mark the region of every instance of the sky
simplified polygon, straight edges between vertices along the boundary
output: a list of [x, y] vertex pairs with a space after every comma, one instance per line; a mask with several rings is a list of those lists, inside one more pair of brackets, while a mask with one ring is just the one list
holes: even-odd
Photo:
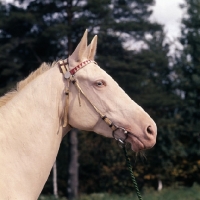
[[[164, 25], [164, 29], [167, 35], [168, 41], [175, 41], [177, 37], [181, 36], [180, 35], [180, 25], [181, 19], [183, 15], [184, 11], [181, 9], [180, 9], [179, 5], [184, 3], [184, 0], [155, 0], [156, 4], [152, 7], [153, 13], [150, 19], [153, 21], [155, 21]], [[177, 42], [175, 43], [176, 47], [181, 48], [181, 47], [180, 43]], [[13, 0], [4, 0], [2, 1], [9, 2], [13, 2]], [[173, 49], [173, 48], [174, 47], [170, 48]]]
[[[179, 7], [180, 4], [185, 2], [183, 1], [185, 0], [155, 0], [156, 4], [152, 7], [153, 13], [152, 17], [151, 15], [151, 20], [154, 21], [156, 21], [164, 25], [165, 25], [165, 30], [167, 34], [167, 37], [172, 40], [180, 35], [180, 23], [183, 13], [183, 12]], [[13, 0], [4, 0], [2, 1], [9, 2], [13, 2]]]
[[[166, 33], [169, 40], [169, 41], [173, 41], [175, 39], [180, 36], [180, 23], [182, 18], [184, 14], [184, 10], [180, 9], [179, 5], [184, 3], [186, 1], [182, 0], [155, 0], [156, 2], [155, 6], [152, 7], [153, 13], [152, 17], [151, 15], [151, 20], [154, 21], [158, 22], [164, 25], [165, 27], [164, 29]], [[176, 43], [180, 48], [181, 48], [180, 44]]]

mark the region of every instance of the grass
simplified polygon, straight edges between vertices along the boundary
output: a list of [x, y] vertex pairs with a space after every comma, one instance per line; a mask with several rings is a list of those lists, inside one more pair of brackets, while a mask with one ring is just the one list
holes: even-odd
[[[145, 190], [142, 194], [143, 200], [200, 200], [200, 186], [196, 184], [194, 184], [193, 187], [188, 188], [186, 187], [170, 188], [166, 188], [159, 192], [152, 190]], [[82, 194], [78, 200], [138, 200], [136, 195], [135, 194], [123, 195], [112, 194], [100, 193], [97, 194], [93, 193], [95, 194], [86, 195]], [[42, 196], [38, 199], [41, 200], [55, 200], [55, 198], [53, 197], [48, 197]], [[68, 200], [65, 198], [59, 198], [61, 199], [56, 199], [59, 200]]]

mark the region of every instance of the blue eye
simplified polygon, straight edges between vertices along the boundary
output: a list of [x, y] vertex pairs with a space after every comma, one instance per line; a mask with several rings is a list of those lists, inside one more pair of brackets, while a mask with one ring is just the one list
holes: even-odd
[[103, 85], [103, 82], [99, 81], [97, 83], [98, 87], [99, 86]]
[[95, 85], [98, 87], [106, 86], [105, 82], [103, 80], [99, 80], [95, 82]]

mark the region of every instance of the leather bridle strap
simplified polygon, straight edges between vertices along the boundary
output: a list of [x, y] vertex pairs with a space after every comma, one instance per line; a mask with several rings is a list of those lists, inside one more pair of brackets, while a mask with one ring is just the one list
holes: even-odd
[[63, 123], [63, 127], [66, 127], [68, 124], [68, 115], [69, 99], [69, 85], [70, 81], [68, 79], [70, 76], [68, 76], [69, 69], [68, 68], [68, 61], [66, 60], [62, 60], [64, 61], [60, 61], [58, 62], [58, 66], [59, 68], [61, 73], [63, 73], [65, 80], [66, 78], [68, 82], [68, 87], [66, 84], [65, 89], [65, 91], [64, 92], [66, 96], [65, 105], [64, 114]]

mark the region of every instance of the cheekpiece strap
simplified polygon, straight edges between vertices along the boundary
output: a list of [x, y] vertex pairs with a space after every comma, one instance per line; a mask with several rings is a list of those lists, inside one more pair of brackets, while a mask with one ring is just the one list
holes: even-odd
[[[69, 97], [69, 86], [68, 88], [66, 85], [65, 90], [64, 92], [66, 96], [64, 114], [63, 123], [63, 127], [66, 127], [68, 124], [68, 113]], [[63, 61], [59, 61], [58, 64], [59, 69], [62, 74], [63, 72], [64, 77], [67, 79], [71, 76], [68, 69], [68, 60], [61, 60]]]

